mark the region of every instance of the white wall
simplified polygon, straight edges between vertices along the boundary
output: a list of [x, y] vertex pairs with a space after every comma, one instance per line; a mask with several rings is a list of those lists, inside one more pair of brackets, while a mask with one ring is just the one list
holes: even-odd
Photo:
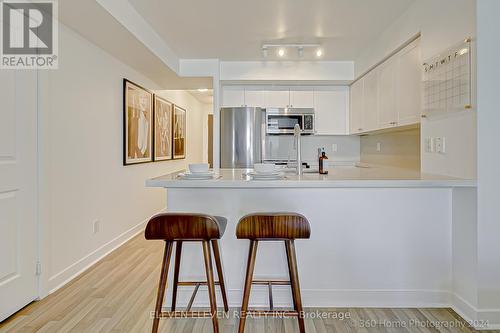
[[[61, 25], [59, 32], [60, 48], [59, 69], [46, 74], [42, 79], [45, 83], [42, 101], [41, 137], [42, 163], [41, 167], [43, 215], [44, 228], [42, 229], [44, 266], [42, 284], [42, 295], [58, 287], [100, 257], [135, 233], [140, 231], [146, 219], [165, 207], [165, 191], [144, 187], [145, 179], [184, 168], [189, 161], [198, 162], [203, 159], [201, 131], [202, 125], [200, 115], [205, 113], [200, 104], [189, 94], [183, 91], [163, 93], [187, 109], [188, 140], [187, 159], [129, 166], [122, 166], [123, 125], [122, 104], [122, 79], [127, 78], [150, 89], [159, 89], [153, 82], [103, 51], [73, 31]], [[92, 224], [94, 220], [99, 220], [101, 224], [99, 233], [93, 234]]]
[[[418, 0], [371, 45], [367, 45], [366, 49], [355, 61], [355, 77], [363, 73], [407, 41], [420, 32], [423, 60], [428, 58], [456, 44], [467, 37], [475, 37], [476, 9], [474, 0]], [[437, 119], [429, 118], [422, 121], [421, 132], [422, 147], [426, 137], [446, 137], [446, 144], [448, 152], [444, 155], [426, 153], [422, 148], [422, 171], [429, 173], [440, 174], [464, 178], [476, 178], [476, 126], [475, 111], [465, 113]]]
[[188, 92], [181, 90], [158, 90], [156, 93], [167, 100], [187, 110], [186, 115], [188, 125], [188, 130], [186, 134], [187, 156], [187, 160], [195, 160], [206, 161], [207, 157], [206, 142], [207, 136], [206, 132], [207, 124], [208, 109], [211, 108], [211, 105], [203, 104]]
[[498, 33], [500, 29], [500, 1], [494, 0], [477, 0], [478, 42], [478, 148], [478, 242], [479, 296], [479, 308], [483, 311], [482, 316], [488, 318], [500, 330], [500, 209], [499, 200], [500, 178], [499, 174], [500, 158], [498, 143], [498, 134], [500, 130], [500, 115], [498, 107], [499, 94], [498, 81], [500, 70], [498, 63], [500, 48]]
[[354, 63], [351, 61], [287, 61], [280, 62], [272, 61], [222, 61], [220, 64], [220, 80], [236, 81], [241, 80], [259, 80], [274, 81], [287, 80], [304, 81], [309, 80], [316, 81], [351, 81], [354, 77]]

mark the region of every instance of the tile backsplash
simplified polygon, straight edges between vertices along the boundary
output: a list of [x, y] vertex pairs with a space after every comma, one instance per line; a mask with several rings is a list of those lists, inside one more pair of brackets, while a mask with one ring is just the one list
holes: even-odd
[[420, 128], [401, 131], [361, 136], [361, 162], [365, 163], [390, 166], [420, 170]]
[[[302, 145], [302, 157], [303, 161], [314, 165], [318, 163], [317, 158], [317, 149], [323, 147], [330, 161], [335, 162], [360, 162], [360, 137], [356, 136], [319, 136], [303, 136], [301, 141]], [[293, 136], [287, 136], [282, 135], [278, 136], [267, 136], [266, 145], [267, 158], [276, 160], [281, 159], [287, 160], [288, 159], [294, 160], [296, 155], [294, 147], [294, 140]], [[334, 144], [336, 148], [334, 152]]]

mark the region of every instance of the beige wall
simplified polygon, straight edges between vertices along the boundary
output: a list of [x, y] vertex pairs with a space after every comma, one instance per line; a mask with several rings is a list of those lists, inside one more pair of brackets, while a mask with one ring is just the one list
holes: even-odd
[[[185, 168], [188, 162], [201, 162], [203, 158], [202, 130], [201, 115], [205, 113], [199, 102], [186, 92], [180, 91], [164, 94], [187, 110], [187, 159], [126, 166], [122, 165], [123, 134], [122, 95], [122, 79], [126, 78], [153, 90], [159, 88], [149, 79], [108, 54], [73, 31], [61, 25], [59, 31], [60, 61], [59, 69], [43, 73], [41, 129], [41, 205], [43, 230], [42, 256], [46, 264], [43, 273], [42, 282], [45, 292], [53, 290], [134, 234], [141, 231], [145, 221], [152, 215], [165, 208], [165, 190], [145, 188], [146, 179]], [[93, 234], [93, 223], [100, 220], [100, 231]]]
[[[361, 137], [361, 162], [366, 163], [390, 166], [420, 170], [420, 129], [410, 129], [410, 130], [370, 135]], [[380, 151], [377, 151], [377, 143], [380, 143]]]

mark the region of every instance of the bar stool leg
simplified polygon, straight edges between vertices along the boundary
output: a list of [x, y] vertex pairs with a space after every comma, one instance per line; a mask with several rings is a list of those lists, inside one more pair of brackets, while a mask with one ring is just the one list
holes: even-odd
[[293, 240], [286, 240], [285, 243], [287, 248], [287, 252], [289, 268], [291, 275], [290, 277], [295, 309], [299, 313], [298, 318], [299, 330], [301, 333], [305, 333], [305, 325], [304, 321], [302, 304], [301, 299], [299, 279], [298, 272], [296, 256], [294, 242]]
[[172, 302], [171, 311], [175, 311], [176, 307], [177, 292], [179, 279], [180, 263], [181, 263], [182, 245], [183, 245], [182, 241], [177, 241], [176, 244], [175, 262], [174, 267], [173, 287]]
[[246, 319], [248, 308], [249, 299], [251, 290], [254, 269], [257, 250], [258, 241], [254, 240], [251, 240], [249, 250], [245, 283], [244, 290], [242, 305], [239, 324], [239, 328], [238, 332], [243, 333], [244, 331]]
[[[288, 266], [289, 276], [290, 280], [290, 284], [291, 288], [292, 288], [292, 277], [293, 273], [291, 268], [292, 266], [291, 262], [290, 261], [290, 257], [289, 248], [287, 244], [287, 241], [284, 241]], [[297, 311], [295, 295], [292, 289], [292, 293], [293, 307], [295, 311]]]
[[203, 247], [204, 258], [206, 271], [207, 281], [211, 311], [212, 320], [214, 333], [218, 333], [219, 331], [217, 313], [217, 309], [215, 291], [215, 286], [213, 274], [213, 269], [212, 265], [211, 252], [209, 242], [204, 240], [202, 243]]
[[218, 275], [219, 283], [221, 291], [224, 307], [225, 312], [228, 312], [229, 310], [226, 291], [222, 266], [220, 253], [218, 244], [218, 240], [213, 239], [215, 240], [212, 240], [212, 244], [214, 255], [216, 267]]
[[172, 250], [172, 242], [165, 241], [165, 246], [164, 255], [162, 263], [160, 279], [158, 290], [156, 303], [155, 310], [155, 316], [153, 320], [152, 333], [157, 333], [158, 329], [160, 317], [162, 310], [162, 305], [165, 293], [168, 272]]

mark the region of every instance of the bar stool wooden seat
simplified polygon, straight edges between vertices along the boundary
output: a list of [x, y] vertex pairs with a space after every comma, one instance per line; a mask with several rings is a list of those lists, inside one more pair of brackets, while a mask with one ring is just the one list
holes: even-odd
[[[308, 239], [310, 236], [310, 226], [308, 221], [304, 216], [294, 213], [255, 213], [247, 215], [240, 219], [236, 231], [236, 235], [238, 239], [249, 239], [250, 243], [244, 291], [238, 332], [243, 333], [247, 315], [252, 314], [264, 315], [279, 314], [283, 316], [297, 316], [300, 332], [304, 333], [305, 329], [296, 257], [294, 239]], [[280, 240], [284, 241], [288, 264], [290, 281], [262, 280], [253, 280], [253, 275], [256, 258], [258, 241], [275, 241]], [[272, 285], [291, 285], [292, 295], [294, 306], [294, 311], [274, 311], [273, 307], [272, 290]], [[248, 311], [248, 305], [250, 294], [252, 284], [267, 285], [269, 289], [269, 295], [270, 311]]]
[[[224, 281], [218, 241], [223, 235], [228, 221], [222, 217], [199, 214], [169, 213], [164, 213], [152, 217], [145, 228], [145, 238], [149, 240], [165, 240], [165, 246], [154, 316], [152, 332], [158, 332], [159, 321], [161, 317], [173, 318], [178, 317], [212, 317], [213, 332], [219, 332], [217, 316], [217, 309], [215, 291], [215, 285], [220, 285], [225, 311], [229, 311]], [[183, 242], [198, 241], [202, 243], [204, 258], [207, 281], [193, 281], [183, 282], [179, 281], [179, 274]], [[168, 272], [174, 241], [176, 245], [176, 250], [173, 283], [173, 294], [171, 311], [162, 311], [162, 305], [165, 293]], [[210, 305], [210, 312], [194, 312], [190, 311], [200, 285], [208, 285]], [[196, 286], [185, 311], [176, 311], [177, 286]], [[214, 282], [210, 243], [212, 247], [219, 280]]]

